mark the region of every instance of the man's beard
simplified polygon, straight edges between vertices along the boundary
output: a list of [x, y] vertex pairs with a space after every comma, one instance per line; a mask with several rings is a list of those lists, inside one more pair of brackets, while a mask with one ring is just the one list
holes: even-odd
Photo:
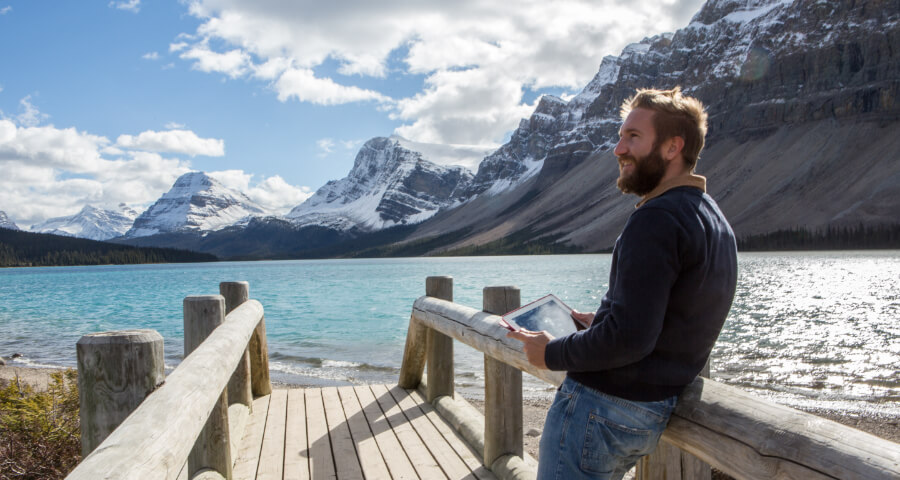
[[620, 174], [616, 184], [623, 193], [643, 196], [649, 193], [658, 186], [665, 173], [665, 163], [663, 158], [659, 151], [655, 146], [648, 155], [640, 158], [628, 155], [624, 155], [617, 158], [633, 160], [634, 166], [632, 172], [629, 176], [624, 177]]

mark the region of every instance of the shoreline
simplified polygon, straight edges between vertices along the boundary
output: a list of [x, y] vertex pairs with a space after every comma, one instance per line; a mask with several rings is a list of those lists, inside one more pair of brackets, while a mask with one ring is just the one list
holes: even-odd
[[[900, 444], [900, 416], [882, 415], [876, 413], [860, 414], [813, 408], [797, 409], [824, 418]], [[547, 411], [553, 398], [541, 399], [524, 398], [523, 403], [523, 427], [525, 451], [534, 457], [538, 458], [538, 446]], [[19, 381], [39, 390], [46, 389], [52, 373], [67, 370], [63, 368], [45, 368], [10, 365], [0, 366], [0, 379], [13, 381], [18, 377]], [[484, 400], [465, 396], [464, 398], [483, 414], [484, 410]], [[304, 386], [273, 381], [273, 386], [281, 388], [295, 388]]]

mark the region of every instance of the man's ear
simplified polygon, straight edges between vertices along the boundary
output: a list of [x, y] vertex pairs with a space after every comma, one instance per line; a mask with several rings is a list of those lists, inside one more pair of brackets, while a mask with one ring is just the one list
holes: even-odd
[[683, 150], [685, 142], [683, 137], [679, 136], [674, 136], [667, 140], [663, 143], [661, 152], [664, 158], [671, 160], [681, 154]]

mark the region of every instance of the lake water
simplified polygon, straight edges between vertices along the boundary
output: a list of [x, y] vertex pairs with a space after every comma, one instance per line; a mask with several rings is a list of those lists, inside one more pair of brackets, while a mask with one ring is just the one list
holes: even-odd
[[[594, 311], [607, 287], [610, 255], [540, 256], [236, 262], [198, 264], [0, 269], [0, 356], [22, 353], [12, 365], [75, 366], [75, 344], [83, 333], [139, 328], [155, 329], [164, 335], [167, 365], [175, 367], [183, 353], [182, 298], [188, 295], [217, 294], [219, 281], [249, 280], [251, 297], [261, 301], [265, 309], [272, 377], [276, 381], [314, 385], [396, 382], [413, 300], [423, 294], [427, 275], [454, 276], [454, 301], [480, 309], [483, 286], [518, 285], [523, 303], [552, 292], [577, 310]], [[711, 377], [786, 405], [900, 416], [900, 251], [867, 252], [739, 254], [739, 283], [734, 305], [713, 354]], [[482, 396], [483, 356], [456, 341], [457, 388], [466, 395]], [[550, 396], [553, 388], [526, 374], [525, 396]]]

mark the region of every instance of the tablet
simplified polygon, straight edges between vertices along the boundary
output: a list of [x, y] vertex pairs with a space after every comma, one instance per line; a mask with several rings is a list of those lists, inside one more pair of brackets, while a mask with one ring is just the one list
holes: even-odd
[[577, 331], [576, 322], [571, 316], [573, 310], [552, 293], [537, 300], [505, 314], [501, 318], [501, 323], [508, 329], [514, 331], [521, 329], [533, 331], [546, 331], [556, 338], [562, 337]]

